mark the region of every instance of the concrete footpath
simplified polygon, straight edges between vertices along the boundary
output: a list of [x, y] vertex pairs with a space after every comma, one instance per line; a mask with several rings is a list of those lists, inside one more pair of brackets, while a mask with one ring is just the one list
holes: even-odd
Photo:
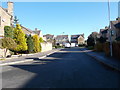
[[[62, 49], [54, 49], [46, 52], [42, 52], [33, 54], [23, 54], [22, 56], [18, 57], [5, 58], [7, 59], [5, 60], [1, 60], [0, 62], [0, 66], [9, 65], [20, 63], [28, 62], [29, 61], [33, 61], [33, 59], [31, 59], [33, 57], [41, 59], [46, 57], [51, 54], [59, 51], [60, 50]], [[29, 57], [30, 59], [28, 59]]]
[[106, 54], [102, 52], [95, 52], [91, 50], [87, 50], [86, 48], [81, 48], [82, 52], [83, 51], [88, 55], [92, 57], [99, 62], [110, 68], [115, 70], [120, 71], [120, 60], [116, 59], [112, 57], [108, 57], [104, 55]]

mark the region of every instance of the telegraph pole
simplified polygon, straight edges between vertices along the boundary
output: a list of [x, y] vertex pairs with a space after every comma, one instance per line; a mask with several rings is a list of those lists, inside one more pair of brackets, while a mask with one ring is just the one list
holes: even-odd
[[110, 15], [110, 1], [108, 0], [108, 13], [109, 25], [109, 35], [110, 39], [109, 37], [110, 41], [110, 56], [112, 57], [113, 56], [112, 49], [112, 37], [111, 32], [111, 28]]

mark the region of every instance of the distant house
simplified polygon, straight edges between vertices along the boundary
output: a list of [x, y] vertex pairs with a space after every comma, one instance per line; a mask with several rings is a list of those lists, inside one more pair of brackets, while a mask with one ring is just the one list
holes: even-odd
[[80, 44], [84, 44], [84, 34], [80, 34], [76, 35], [71, 35], [71, 43]]
[[100, 29], [100, 37], [102, 37], [106, 39], [108, 39], [108, 27], [105, 27], [105, 29]]
[[0, 5], [0, 38], [4, 37], [4, 27], [7, 26], [11, 26], [13, 23], [13, 2], [8, 2], [7, 5], [8, 3], [8, 8], [2, 8]]
[[46, 38], [46, 41], [51, 42], [53, 42], [54, 38], [54, 35], [48, 34], [42, 36]]
[[55, 39], [56, 40], [56, 44], [64, 45], [64, 43], [69, 43], [69, 40], [68, 35], [57, 35]]

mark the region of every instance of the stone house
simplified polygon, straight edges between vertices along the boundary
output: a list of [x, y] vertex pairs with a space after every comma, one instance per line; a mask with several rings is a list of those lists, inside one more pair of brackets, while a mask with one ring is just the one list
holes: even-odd
[[46, 38], [46, 41], [51, 42], [54, 40], [54, 35], [48, 34], [42, 36]]
[[58, 44], [62, 46], [63, 45], [66, 43], [69, 43], [69, 40], [68, 35], [58, 35], [55, 37], [56, 43], [57, 44]]
[[[111, 35], [112, 35], [112, 41], [115, 41], [117, 37], [118, 38], [120, 35], [119, 23], [120, 21], [118, 20], [118, 18], [115, 21], [110, 21], [111, 24]], [[110, 31], [108, 32], [108, 37], [109, 37], [108, 39], [110, 41]], [[108, 30], [110, 30], [109, 27]], [[110, 27], [110, 26], [109, 26]]]
[[[8, 7], [9, 8], [2, 8], [4, 7], [0, 6], [0, 39], [4, 37], [4, 27], [7, 26], [12, 26], [13, 24], [13, 2], [9, 2], [7, 3]], [[0, 49], [0, 57], [4, 57], [4, 55], [5, 49]], [[9, 50], [6, 55], [9, 55], [9, 53], [10, 55]]]
[[71, 43], [80, 44], [84, 44], [84, 34], [80, 34], [76, 35], [71, 35]]
[[43, 34], [43, 38], [45, 38], [47, 42], [53, 43], [52, 44], [54, 47], [55, 45], [55, 40], [54, 35], [48, 34], [44, 35]]
[[32, 36], [36, 34], [31, 30], [21, 25], [21, 27], [23, 31], [26, 35], [31, 35]]
[[5, 26], [9, 26], [13, 25], [13, 2], [9, 2], [7, 3], [8, 7], [9, 8], [4, 8], [0, 6], [0, 38], [4, 37], [4, 28]]
[[80, 44], [81, 45], [85, 44], [85, 40], [84, 35], [80, 35], [78, 38], [78, 46]]

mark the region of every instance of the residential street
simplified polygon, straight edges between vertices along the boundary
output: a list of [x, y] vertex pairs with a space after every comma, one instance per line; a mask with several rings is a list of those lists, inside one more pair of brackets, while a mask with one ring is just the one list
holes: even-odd
[[[2, 79], [3, 88], [117, 88], [119, 87], [120, 79], [120, 73], [112, 70], [106, 67], [95, 60], [91, 57], [87, 55], [79, 48], [65, 48], [67, 49], [63, 49], [60, 51], [50, 55], [43, 59], [35, 58], [33, 56], [34, 60], [34, 61], [17, 64], [9, 66], [3, 66]], [[28, 58], [30, 57], [26, 58], [26, 59], [30, 59], [32, 57]]]

